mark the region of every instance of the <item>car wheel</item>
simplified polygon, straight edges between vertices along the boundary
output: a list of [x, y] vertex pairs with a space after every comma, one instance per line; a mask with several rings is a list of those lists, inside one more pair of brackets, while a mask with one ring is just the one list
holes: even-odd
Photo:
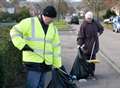
[[118, 32], [119, 34], [120, 30], [117, 30], [117, 34]]
[[114, 32], [118, 33], [119, 32], [117, 28], [116, 27], [116, 31]]

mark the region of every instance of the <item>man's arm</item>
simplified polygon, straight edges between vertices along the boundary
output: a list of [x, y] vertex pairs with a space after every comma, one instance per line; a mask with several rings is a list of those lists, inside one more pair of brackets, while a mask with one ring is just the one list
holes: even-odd
[[80, 29], [78, 32], [77, 40], [77, 44], [80, 46], [82, 46], [84, 43], [85, 35], [85, 31], [84, 24], [85, 23], [81, 24]]
[[60, 68], [62, 66], [61, 53], [61, 48], [59, 35], [57, 29], [58, 28], [55, 28], [55, 32], [53, 42], [53, 54], [54, 52], [53, 57], [53, 66], [57, 68]]
[[101, 35], [103, 33], [104, 29], [104, 27], [99, 23], [101, 22], [95, 21], [96, 24], [98, 28], [98, 35]]
[[26, 28], [24, 19], [23, 21], [22, 21], [16, 25], [12, 27], [12, 29], [10, 31], [10, 36], [13, 43], [15, 47], [19, 49], [20, 50], [22, 50], [23, 46], [24, 47], [26, 43], [26, 41], [23, 37], [23, 35], [25, 31], [24, 29]]

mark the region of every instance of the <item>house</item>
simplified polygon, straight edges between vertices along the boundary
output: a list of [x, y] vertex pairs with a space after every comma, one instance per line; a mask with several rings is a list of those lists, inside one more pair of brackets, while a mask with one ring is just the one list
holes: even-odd
[[106, 6], [110, 8], [112, 8], [110, 9], [116, 13], [116, 15], [120, 15], [120, 2], [117, 0], [104, 0], [105, 7]]
[[13, 14], [15, 12], [15, 8], [13, 4], [11, 4], [5, 0], [0, 0], [0, 12], [7, 12], [11, 14]]
[[9, 1], [4, 0], [0, 0], [0, 12], [7, 12], [11, 14], [15, 13], [19, 13], [22, 7], [26, 6], [27, 7], [28, 6], [28, 2], [25, 0], [16, 0], [16, 2], [12, 3]]
[[14, 14], [15, 12], [15, 6], [13, 4], [7, 3], [4, 5], [4, 12], [9, 12], [7, 13]]
[[120, 3], [119, 3], [115, 5], [110, 9], [115, 12], [117, 16], [118, 15], [119, 17], [120, 13]]

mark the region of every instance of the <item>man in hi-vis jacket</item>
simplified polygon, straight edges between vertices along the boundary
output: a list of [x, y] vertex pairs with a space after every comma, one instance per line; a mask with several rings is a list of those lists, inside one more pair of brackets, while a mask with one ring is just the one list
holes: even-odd
[[45, 75], [46, 73], [47, 72], [51, 70], [52, 66], [55, 68], [60, 68], [62, 64], [61, 57], [61, 51], [59, 35], [57, 29], [52, 22], [53, 22], [54, 18], [56, 17], [57, 13], [54, 7], [52, 6], [47, 6], [43, 11], [41, 15], [24, 19], [19, 23], [14, 26], [13, 27], [10, 31], [10, 35], [13, 43], [15, 47], [22, 51], [23, 58], [23, 62], [25, 65], [28, 71], [27, 78], [27, 83], [26, 88], [44, 88]]

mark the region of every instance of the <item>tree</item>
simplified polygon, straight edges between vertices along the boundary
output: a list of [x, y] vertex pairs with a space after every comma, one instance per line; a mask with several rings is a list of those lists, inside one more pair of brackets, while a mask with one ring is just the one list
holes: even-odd
[[18, 22], [25, 18], [30, 17], [30, 14], [28, 8], [24, 7], [20, 9], [22, 10], [18, 13], [14, 15], [16, 15], [16, 17], [15, 17], [17, 22]]
[[47, 1], [49, 5], [54, 5], [52, 6], [56, 7], [58, 15], [58, 19], [59, 18], [62, 16], [63, 17], [67, 12], [69, 8], [67, 2], [64, 0], [47, 0]]
[[83, 0], [83, 2], [87, 8], [88, 7], [90, 8], [87, 10], [92, 10], [94, 13], [95, 11], [95, 13], [98, 19], [99, 15], [99, 12], [102, 8], [103, 10], [104, 4], [104, 0]]
[[109, 8], [106, 12], [106, 14], [102, 17], [105, 19], [110, 18], [112, 16], [116, 16], [116, 13], [115, 12], [110, 10]]
[[119, 3], [120, 3], [120, 0], [104, 0], [104, 3], [107, 8], [110, 8], [115, 5]]
[[18, 0], [9, 0], [9, 2], [13, 4], [17, 4], [18, 2]]
[[58, 5], [57, 10], [58, 8], [58, 17], [59, 19], [61, 15], [62, 17], [67, 13], [69, 8], [66, 1], [64, 0], [58, 0]]

